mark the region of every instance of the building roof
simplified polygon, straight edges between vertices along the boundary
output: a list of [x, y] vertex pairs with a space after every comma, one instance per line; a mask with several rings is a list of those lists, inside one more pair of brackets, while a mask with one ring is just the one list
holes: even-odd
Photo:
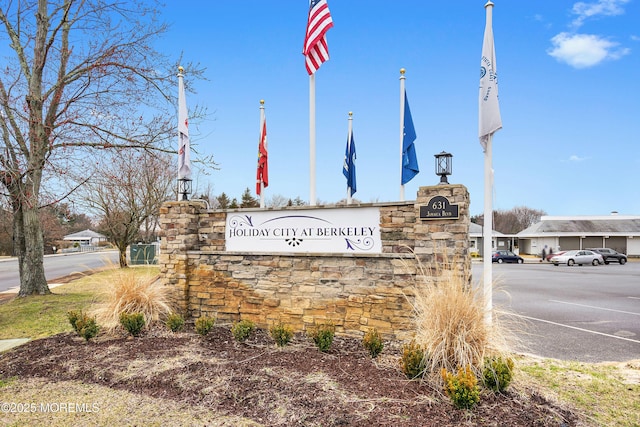
[[70, 234], [63, 237], [63, 240], [89, 240], [94, 238], [103, 239], [107, 239], [104, 235], [88, 229], [86, 230]]
[[[483, 233], [483, 226], [480, 225], [475, 223], [470, 223], [469, 230], [469, 235], [472, 237], [482, 237]], [[503, 237], [506, 236], [502, 233], [498, 231], [494, 230], [492, 230], [492, 237]]]
[[566, 217], [542, 216], [539, 222], [518, 233], [516, 236], [520, 238], [553, 236], [602, 236], [603, 234], [617, 236], [640, 236], [640, 216], [626, 216], [610, 215], [608, 216], [584, 216]]

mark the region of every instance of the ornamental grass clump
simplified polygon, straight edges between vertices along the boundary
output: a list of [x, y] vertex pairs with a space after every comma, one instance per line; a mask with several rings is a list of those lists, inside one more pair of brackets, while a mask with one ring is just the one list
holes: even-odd
[[98, 322], [108, 330], [114, 331], [120, 323], [120, 313], [140, 313], [144, 318], [146, 327], [172, 313], [167, 288], [157, 280], [157, 276], [148, 274], [141, 276], [131, 269], [124, 269], [113, 276], [110, 276], [111, 283], [107, 292], [101, 297], [101, 301], [96, 308], [95, 313]]
[[471, 276], [467, 268], [468, 262], [447, 261], [447, 256], [435, 255], [441, 262], [435, 262], [433, 268], [426, 268], [417, 260], [418, 277], [416, 285], [413, 289], [413, 297], [407, 297], [413, 307], [415, 328], [415, 340], [429, 356], [425, 367], [428, 372], [437, 373], [443, 368], [450, 372], [455, 372], [460, 366], [469, 367], [477, 378], [482, 378], [485, 357], [509, 354], [511, 336], [495, 310], [491, 324], [485, 321], [485, 309], [480, 285], [476, 286], [471, 284]]

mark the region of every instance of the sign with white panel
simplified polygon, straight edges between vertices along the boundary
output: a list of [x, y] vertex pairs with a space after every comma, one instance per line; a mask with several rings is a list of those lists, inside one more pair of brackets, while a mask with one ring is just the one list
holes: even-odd
[[381, 253], [382, 249], [380, 233], [380, 216], [379, 209], [374, 207], [362, 208], [338, 208], [298, 210], [228, 212], [226, 220], [226, 250], [235, 252], [306, 253]]

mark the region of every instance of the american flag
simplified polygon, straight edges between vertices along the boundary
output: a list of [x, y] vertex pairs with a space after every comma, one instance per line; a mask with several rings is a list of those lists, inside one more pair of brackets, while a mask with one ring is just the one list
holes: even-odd
[[327, 61], [329, 57], [327, 42], [326, 37], [326, 33], [333, 25], [328, 5], [326, 0], [311, 0], [305, 39], [304, 43], [303, 52], [306, 58], [306, 68], [309, 75], [313, 74], [319, 69], [323, 62]]

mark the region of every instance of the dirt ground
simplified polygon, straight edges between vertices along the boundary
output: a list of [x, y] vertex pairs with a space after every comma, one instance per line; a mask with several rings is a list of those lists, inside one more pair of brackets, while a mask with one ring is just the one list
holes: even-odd
[[457, 410], [440, 391], [418, 381], [408, 381], [399, 368], [399, 347], [390, 342], [378, 359], [372, 359], [357, 339], [337, 337], [328, 353], [321, 353], [307, 336], [297, 335], [289, 346], [278, 349], [266, 331], [257, 331], [244, 343], [236, 343], [228, 327], [217, 326], [204, 338], [192, 331], [173, 333], [158, 326], [137, 338], [102, 335], [88, 344], [74, 334], [68, 333], [30, 342], [0, 355], [0, 380], [39, 381], [44, 384], [67, 383], [104, 386], [111, 390], [159, 399], [167, 405], [177, 403], [248, 421], [253, 425], [274, 426], [443, 426], [586, 426], [577, 414], [550, 401], [534, 391], [510, 389], [504, 396], [483, 392], [481, 403], [471, 411]]

